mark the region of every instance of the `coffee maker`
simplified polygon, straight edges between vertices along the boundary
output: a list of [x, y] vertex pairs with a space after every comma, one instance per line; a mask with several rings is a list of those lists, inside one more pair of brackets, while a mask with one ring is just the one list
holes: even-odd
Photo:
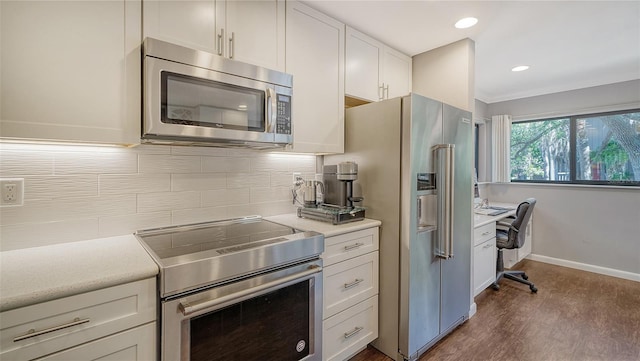
[[364, 219], [365, 213], [365, 209], [354, 205], [354, 203], [362, 202], [363, 198], [354, 196], [353, 191], [353, 182], [357, 180], [358, 170], [358, 165], [354, 162], [343, 162], [336, 165], [325, 165], [323, 168], [323, 175], [324, 195], [323, 193], [324, 202], [315, 208], [302, 207], [298, 209], [298, 216], [337, 224], [356, 221]]

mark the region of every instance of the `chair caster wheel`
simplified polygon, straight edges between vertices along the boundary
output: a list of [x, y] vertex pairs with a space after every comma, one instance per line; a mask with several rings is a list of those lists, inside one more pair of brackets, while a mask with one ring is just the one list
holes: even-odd
[[530, 289], [532, 293], [537, 293], [538, 289], [534, 286], [533, 285], [529, 287], [531, 288]]
[[492, 289], [496, 290], [496, 291], [500, 289], [500, 286], [497, 284], [492, 284]]
[[523, 274], [522, 277], [524, 280], [528, 280], [529, 277], [525, 274]]

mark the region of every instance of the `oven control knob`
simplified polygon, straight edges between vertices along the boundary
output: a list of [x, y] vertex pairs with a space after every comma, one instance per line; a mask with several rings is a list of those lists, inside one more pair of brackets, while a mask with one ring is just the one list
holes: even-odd
[[297, 352], [301, 352], [305, 349], [306, 343], [304, 340], [301, 340], [297, 343], [296, 348]]

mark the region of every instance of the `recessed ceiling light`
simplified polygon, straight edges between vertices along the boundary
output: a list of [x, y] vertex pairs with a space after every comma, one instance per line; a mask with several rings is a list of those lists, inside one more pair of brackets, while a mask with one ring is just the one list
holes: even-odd
[[474, 26], [478, 21], [478, 19], [473, 17], [469, 17], [461, 19], [455, 23], [455, 27], [461, 29], [468, 28]]
[[524, 71], [530, 68], [528, 67], [530, 66], [522, 65], [521, 66], [517, 66], [513, 68], [512, 69], [513, 72], [517, 72]]

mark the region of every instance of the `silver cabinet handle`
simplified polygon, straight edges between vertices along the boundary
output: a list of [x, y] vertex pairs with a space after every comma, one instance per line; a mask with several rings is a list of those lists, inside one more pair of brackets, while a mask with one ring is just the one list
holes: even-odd
[[378, 90], [378, 94], [379, 100], [383, 100], [384, 98], [384, 83], [381, 83], [383, 84], [379, 86]]
[[229, 39], [229, 58], [232, 59], [234, 58], [234, 32], [231, 32], [231, 36]]
[[485, 233], [484, 231], [481, 235], [483, 236], [488, 235], [492, 232], [491, 231], [487, 231]]
[[224, 29], [220, 29], [220, 33], [217, 36], [217, 54], [221, 56], [223, 55], [223, 42], [222, 42], [224, 38]]
[[486, 248], [494, 247], [494, 245], [492, 244], [488, 244], [484, 246], [483, 245], [483, 249], [488, 249]]
[[[384, 87], [383, 95], [384, 99], [389, 99], [389, 84], [386, 84]], [[386, 92], [386, 96], [385, 94]]]
[[355, 279], [353, 282], [347, 283], [344, 284], [344, 288], [347, 289], [351, 288], [359, 284], [365, 280], [363, 279]]
[[363, 244], [365, 243], [355, 243], [355, 244], [347, 246], [344, 247], [345, 252], [346, 251], [358, 248], [365, 245]]
[[73, 321], [65, 324], [52, 327], [38, 331], [31, 329], [25, 334], [14, 338], [12, 342], [16, 342], [34, 337], [49, 333], [63, 329], [86, 323], [90, 322], [89, 318], [84, 319], [76, 318]]
[[364, 329], [363, 327], [355, 327], [355, 329], [349, 332], [345, 333], [344, 334], [344, 338], [347, 339], [355, 335]]

